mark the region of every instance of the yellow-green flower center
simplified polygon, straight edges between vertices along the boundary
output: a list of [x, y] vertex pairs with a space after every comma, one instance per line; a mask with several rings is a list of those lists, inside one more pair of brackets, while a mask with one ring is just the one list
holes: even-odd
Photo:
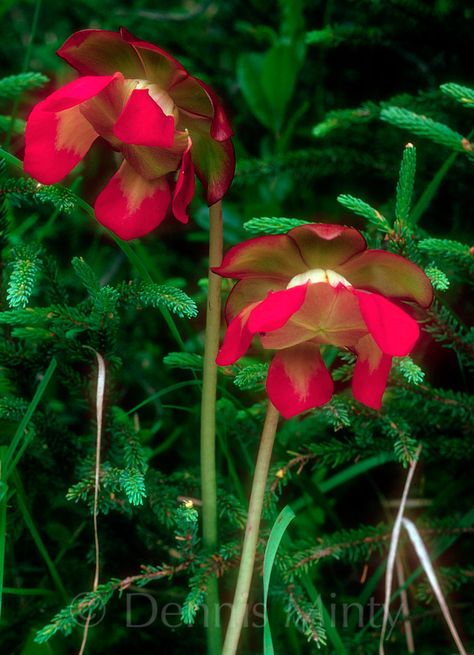
[[315, 268], [317, 269], [311, 269], [295, 276], [291, 279], [287, 286], [287, 289], [308, 283], [327, 283], [334, 287], [338, 286], [340, 283], [346, 287], [350, 287], [352, 286], [347, 279], [338, 273], [330, 269]]

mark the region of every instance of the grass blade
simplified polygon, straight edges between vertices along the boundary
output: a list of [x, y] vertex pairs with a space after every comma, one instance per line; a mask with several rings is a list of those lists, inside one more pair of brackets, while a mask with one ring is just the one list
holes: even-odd
[[16, 492], [15, 497], [23, 520], [28, 529], [39, 552], [44, 561], [57, 590], [65, 601], [68, 599], [68, 595], [55, 565], [49, 554], [47, 549], [32, 518], [31, 513], [28, 507], [28, 503], [24, 487], [20, 477], [16, 470], [12, 476], [13, 483]]
[[295, 518], [295, 514], [290, 506], [286, 506], [280, 513], [275, 522], [270, 533], [265, 552], [263, 581], [264, 589], [264, 647], [263, 651], [264, 655], [274, 655], [273, 643], [272, 642], [271, 631], [268, 618], [267, 604], [270, 581], [274, 561], [282, 538], [290, 522]]
[[9, 446], [6, 454], [5, 463], [6, 473], [3, 479], [5, 481], [15, 468], [20, 458], [24, 451], [23, 447], [20, 451], [20, 456], [14, 456], [15, 452], [21, 441], [25, 436], [26, 429], [37, 407], [56, 368], [57, 363], [54, 357], [50, 363], [21, 421]]

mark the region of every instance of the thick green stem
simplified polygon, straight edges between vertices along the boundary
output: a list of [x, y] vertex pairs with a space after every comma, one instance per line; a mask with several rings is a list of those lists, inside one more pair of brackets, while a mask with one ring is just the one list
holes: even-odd
[[255, 468], [244, 540], [241, 560], [232, 610], [223, 648], [222, 655], [235, 655], [238, 647], [241, 632], [246, 612], [252, 577], [259, 534], [259, 530], [268, 472], [276, 433], [279, 416], [278, 412], [269, 400]]
[[[215, 362], [219, 345], [221, 310], [221, 278], [209, 270], [208, 285], [208, 294], [204, 352], [202, 401], [201, 408], [201, 465], [203, 544], [209, 552], [216, 552], [218, 543], [217, 520], [216, 458], [215, 453], [216, 410], [217, 366]], [[221, 641], [218, 583], [216, 576], [211, 576], [208, 583], [207, 596], [208, 622], [206, 634], [207, 638], [208, 655], [220, 655]], [[209, 208], [210, 221], [209, 267], [219, 266], [222, 260], [223, 242], [222, 211], [220, 200]]]

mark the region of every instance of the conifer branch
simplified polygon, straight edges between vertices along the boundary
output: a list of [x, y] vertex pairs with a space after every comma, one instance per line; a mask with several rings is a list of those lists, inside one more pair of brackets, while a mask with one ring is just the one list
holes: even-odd
[[474, 146], [469, 140], [447, 126], [430, 118], [399, 107], [389, 107], [381, 111], [381, 120], [388, 122], [400, 128], [405, 129], [417, 135], [428, 139], [437, 144], [445, 146], [457, 152], [463, 153], [472, 158], [474, 157]]
[[347, 194], [342, 194], [337, 197], [337, 201], [346, 208], [367, 219], [369, 223], [370, 223], [383, 232], [391, 232], [391, 226], [385, 217], [377, 210], [373, 208], [367, 203], [364, 201]]
[[0, 79], [0, 98], [7, 99], [12, 99], [21, 95], [26, 91], [27, 91], [44, 86], [49, 80], [45, 75], [37, 72], [25, 72], [19, 74], [6, 77]]
[[440, 86], [441, 91], [445, 94], [456, 100], [464, 106], [470, 108], [474, 108], [474, 89], [454, 83], [447, 83]]

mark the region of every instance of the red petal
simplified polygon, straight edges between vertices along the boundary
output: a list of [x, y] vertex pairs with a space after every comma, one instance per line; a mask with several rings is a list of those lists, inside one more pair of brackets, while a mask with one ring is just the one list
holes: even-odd
[[204, 89], [199, 80], [189, 75], [188, 77], [180, 81], [168, 90], [170, 95], [180, 110], [184, 110], [189, 113], [201, 118], [206, 118], [211, 120], [214, 114], [214, 108], [208, 93]]
[[200, 80], [197, 80], [209, 96], [213, 106], [214, 111], [210, 133], [213, 138], [218, 141], [223, 141], [229, 138], [233, 135], [233, 131], [223, 107], [217, 95], [212, 88]]
[[151, 182], [139, 176], [136, 172], [127, 162], [123, 162], [118, 171], [98, 197], [95, 204], [95, 211], [98, 221], [122, 239], [128, 240], [140, 237], [154, 230], [162, 221], [165, 217], [170, 204], [171, 198], [168, 182], [165, 177]]
[[310, 339], [321, 344], [329, 344], [341, 347], [353, 347], [368, 331], [360, 310], [358, 299], [351, 289], [342, 286], [334, 287], [326, 283], [308, 284], [305, 300], [300, 309], [296, 311], [284, 327], [260, 336], [264, 348], [279, 349], [286, 348]]
[[140, 60], [144, 70], [143, 78], [159, 85], [161, 88], [168, 89], [172, 86], [188, 76], [188, 74], [179, 61], [162, 49], [148, 42], [140, 40], [123, 27], [120, 30], [120, 36], [126, 43], [132, 46]]
[[306, 263], [308, 269], [318, 268], [333, 269], [367, 247], [364, 238], [359, 231], [353, 228], [339, 225], [313, 223], [296, 227], [288, 232], [288, 236], [294, 240], [299, 248], [303, 259]]
[[419, 336], [419, 327], [416, 321], [396, 305], [378, 294], [360, 291], [353, 291], [358, 299], [362, 315], [369, 331], [377, 344], [386, 355], [399, 356], [404, 356], [410, 353]]
[[[178, 107], [188, 113], [198, 118], [205, 118], [211, 120], [210, 133], [211, 137], [218, 141], [223, 141], [230, 138], [233, 133], [231, 126], [221, 104], [213, 89], [198, 79], [190, 76], [173, 87], [168, 91]], [[186, 114], [182, 116], [184, 126], [186, 123]]]
[[54, 112], [58, 112], [78, 105], [96, 96], [114, 81], [119, 80], [123, 80], [123, 76], [119, 72], [113, 75], [107, 76], [87, 76], [81, 77], [70, 82], [54, 92], [36, 106], [41, 108], [43, 111]]
[[120, 115], [114, 127], [114, 133], [123, 143], [147, 146], [156, 146], [169, 149], [173, 144], [174, 136], [174, 118], [165, 114], [161, 108], [151, 97], [147, 89], [135, 89], [131, 94], [123, 111]]
[[227, 328], [223, 343], [217, 355], [216, 362], [219, 366], [226, 366], [232, 364], [245, 354], [249, 347], [254, 335], [248, 330], [248, 317], [255, 305], [250, 305], [243, 310], [235, 319], [233, 319]]
[[189, 219], [186, 210], [194, 195], [195, 187], [195, 180], [194, 169], [191, 157], [191, 139], [189, 139], [188, 147], [183, 155], [183, 157], [177, 180], [172, 202], [172, 210], [175, 217], [182, 223], [187, 223]]
[[[85, 101], [81, 105], [81, 113], [89, 122], [100, 136], [107, 140], [110, 145], [115, 149], [119, 149], [121, 142], [115, 135], [113, 130], [116, 122], [123, 110], [135, 86], [134, 82], [130, 80], [125, 80], [121, 74], [116, 74], [115, 79], [106, 87], [95, 96]], [[95, 79], [102, 79], [97, 77]]]
[[358, 356], [352, 380], [352, 390], [354, 398], [360, 402], [374, 409], [380, 409], [383, 395], [392, 364], [392, 357], [383, 353], [369, 334], [357, 343], [356, 350]]
[[380, 293], [384, 296], [414, 301], [423, 307], [427, 307], [431, 304], [433, 297], [433, 291], [430, 281], [421, 269], [414, 263], [396, 254], [380, 250], [367, 250], [352, 258], [339, 268], [338, 272], [342, 274], [355, 287]]
[[284, 418], [288, 419], [300, 413], [324, 404], [331, 399], [333, 391], [333, 381], [320, 355], [319, 346], [311, 343], [305, 343], [285, 350], [279, 351], [272, 360], [268, 374], [266, 386], [270, 400]]
[[260, 302], [265, 298], [270, 290], [277, 291], [286, 288], [286, 284], [274, 279], [268, 278], [248, 278], [239, 281], [232, 289], [227, 299], [225, 310], [225, 318], [228, 323], [249, 304]]
[[173, 146], [170, 148], [164, 148], [132, 145], [128, 144], [122, 144], [120, 148], [124, 157], [135, 169], [139, 175], [146, 179], [153, 180], [166, 174], [172, 172], [177, 171], [180, 167], [183, 155], [188, 145], [188, 137], [185, 133], [175, 132]]
[[54, 184], [63, 179], [85, 156], [98, 135], [87, 120], [82, 116], [78, 108], [72, 108], [56, 114], [42, 111], [36, 107], [30, 115], [27, 125], [25, 136], [25, 145], [24, 168], [25, 172], [44, 184]]
[[136, 50], [116, 32], [104, 30], [89, 29], [79, 31], [70, 36], [56, 53], [83, 75], [105, 75], [120, 71], [126, 78], [145, 78], [145, 70], [141, 60]]
[[184, 111], [180, 111], [180, 119], [178, 125], [179, 130], [189, 129], [193, 144], [191, 153], [197, 174], [206, 191], [208, 205], [212, 205], [223, 197], [227, 191], [233, 179], [235, 164], [234, 150], [231, 140], [217, 141], [211, 135], [211, 124], [209, 119], [190, 114]]
[[295, 275], [305, 271], [307, 267], [302, 260], [298, 249], [292, 240], [285, 235], [269, 235], [255, 238], [232, 247], [225, 255], [221, 266], [214, 269], [214, 272], [224, 277], [239, 278], [262, 277], [279, 279], [288, 282]]
[[24, 170], [44, 184], [56, 183], [66, 176], [83, 158], [98, 135], [87, 119], [81, 114], [81, 105], [102, 91], [116, 79], [114, 75], [104, 77], [86, 77], [75, 80], [56, 91], [35, 107], [28, 118], [25, 136]]
[[276, 330], [283, 327], [304, 302], [308, 286], [306, 285], [301, 285], [275, 292], [270, 291], [265, 299], [257, 305], [250, 315], [248, 323], [249, 330], [254, 333]]

